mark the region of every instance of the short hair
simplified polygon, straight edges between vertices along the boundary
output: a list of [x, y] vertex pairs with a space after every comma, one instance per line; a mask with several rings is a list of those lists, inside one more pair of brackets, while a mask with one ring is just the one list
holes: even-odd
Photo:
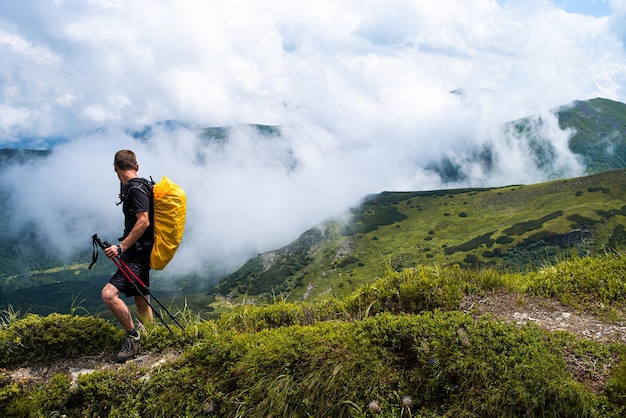
[[119, 150], [115, 155], [114, 161], [114, 165], [119, 169], [124, 170], [133, 170], [137, 168], [137, 162], [136, 157], [134, 152], [130, 150]]

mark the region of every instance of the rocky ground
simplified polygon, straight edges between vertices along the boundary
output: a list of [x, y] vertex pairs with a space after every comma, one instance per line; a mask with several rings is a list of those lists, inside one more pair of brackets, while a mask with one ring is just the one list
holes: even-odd
[[137, 357], [122, 364], [115, 362], [115, 353], [109, 353], [72, 359], [60, 359], [56, 360], [50, 364], [28, 367], [18, 368], [10, 371], [11, 378], [21, 385], [27, 387], [46, 382], [58, 373], [66, 373], [72, 376], [73, 383], [77, 381], [79, 375], [93, 372], [97, 370], [115, 370], [133, 364], [146, 369], [148, 373], [164, 364], [176, 360], [181, 353], [173, 351], [166, 351], [157, 353], [147, 352], [140, 353]]
[[[566, 331], [585, 339], [603, 342], [616, 342], [626, 344], [626, 323], [610, 323], [601, 317], [585, 312], [578, 312], [556, 301], [504, 293], [493, 293], [482, 297], [468, 296], [463, 300], [461, 309], [477, 317], [489, 314], [500, 320], [519, 324], [534, 323], [551, 331]], [[116, 370], [126, 365], [115, 363], [115, 352], [74, 359], [60, 359], [50, 364], [24, 368], [19, 368], [9, 371], [12, 379], [24, 386], [30, 386], [47, 381], [57, 373], [69, 373], [75, 381], [80, 374], [107, 369]], [[570, 369], [577, 379], [594, 390], [602, 388], [610, 372], [610, 364], [605, 364], [591, 375], [589, 373], [589, 362], [594, 359], [585, 359], [577, 356], [566, 359]], [[145, 352], [125, 364], [135, 364], [150, 371], [168, 362], [175, 361], [181, 354], [176, 351], [166, 351], [157, 353]]]
[[461, 309], [476, 316], [491, 314], [498, 319], [509, 322], [515, 322], [519, 324], [534, 323], [551, 331], [566, 331], [583, 338], [596, 341], [626, 343], [626, 323], [609, 323], [601, 317], [585, 312], [577, 312], [572, 308], [562, 304], [557, 301], [505, 293], [494, 293], [481, 297], [469, 296], [464, 299]]

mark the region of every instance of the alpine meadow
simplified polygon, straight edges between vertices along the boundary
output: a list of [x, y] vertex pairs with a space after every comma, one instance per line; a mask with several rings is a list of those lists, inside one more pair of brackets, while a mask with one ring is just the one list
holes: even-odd
[[[201, 271], [162, 285], [155, 279], [153, 288], [182, 326], [168, 328], [157, 322], [145, 325], [141, 356], [122, 365], [112, 360], [124, 333], [100, 304], [98, 293], [113, 269], [105, 256], [90, 271], [91, 247], [62, 260], [48, 254], [35, 224], [0, 242], [0, 415], [15, 417], [191, 417], [305, 417], [623, 417], [626, 413], [626, 104], [599, 98], [571, 103], [554, 111], [561, 129], [571, 132], [568, 147], [586, 171], [581, 177], [562, 177], [541, 118], [530, 117], [506, 123], [505, 129], [525, 142], [535, 164], [551, 174], [548, 182], [492, 187], [386, 191], [364, 196], [361, 204], [314, 225], [284, 247], [258, 254], [236, 269], [206, 278]], [[0, 153], [0, 175], [11, 167], [39, 164], [55, 152], [3, 149]], [[428, 169], [452, 184], [468, 175], [459, 162], [443, 158]], [[485, 146], [466, 156], [488, 172], [493, 166], [494, 151]], [[230, 127], [195, 130], [201, 141], [228, 142]], [[11, 230], [11, 201], [0, 202], [0, 230]], [[252, 128], [271, 141], [280, 137], [282, 127], [257, 125]]]

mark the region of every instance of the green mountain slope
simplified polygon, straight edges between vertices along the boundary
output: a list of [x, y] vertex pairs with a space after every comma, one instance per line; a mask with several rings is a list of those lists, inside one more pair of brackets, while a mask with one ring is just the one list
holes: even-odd
[[[560, 128], [568, 131], [570, 136], [568, 143], [569, 148], [583, 166], [587, 175], [617, 169], [626, 168], [626, 104], [601, 98], [573, 102], [552, 111], [557, 119]], [[527, 157], [537, 169], [543, 172], [546, 179], [554, 179], [570, 177], [560, 160], [562, 153], [555, 147], [553, 130], [543, 116], [531, 116], [506, 123], [502, 126], [503, 134], [518, 141], [527, 151]], [[499, 156], [491, 144], [486, 143], [452, 159], [446, 156], [430, 163], [426, 168], [434, 172], [445, 182], [457, 182], [466, 180], [468, 176], [466, 165], [477, 166], [487, 174], [492, 171]]]
[[514, 271], [523, 271], [571, 253], [596, 254], [611, 248], [620, 248], [626, 244], [626, 170], [616, 170], [594, 175], [533, 185], [483, 189], [466, 189], [423, 192], [386, 192], [371, 197], [341, 218], [329, 220], [307, 231], [292, 243], [280, 249], [258, 255], [220, 283], [215, 292], [225, 295], [257, 298], [281, 296], [291, 301], [326, 295], [343, 296], [383, 274], [386, 266], [398, 270], [423, 264], [472, 266], [491, 265]]
[[572, 129], [576, 132], [570, 140], [570, 149], [582, 158], [589, 173], [595, 173], [603, 171], [626, 167], [626, 104], [601, 98], [597, 98], [586, 101], [576, 101], [570, 106], [561, 108], [558, 113], [560, 128]]

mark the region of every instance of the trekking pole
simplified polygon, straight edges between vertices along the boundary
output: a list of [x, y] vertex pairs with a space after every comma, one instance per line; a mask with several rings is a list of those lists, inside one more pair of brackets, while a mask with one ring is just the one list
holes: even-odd
[[[135, 288], [139, 294], [152, 310], [158, 318], [172, 334], [174, 334], [170, 327], [164, 320], [157, 310], [154, 309], [152, 305], [141, 291], [137, 285], [138, 282], [147, 292], [149, 296], [156, 301], [159, 305], [169, 316], [180, 329], [184, 332], [185, 330], [176, 319], [154, 295], [150, 290], [123, 260], [119, 256], [115, 256], [112, 260], [125, 277]], [[103, 250], [112, 245], [107, 242], [102, 242], [98, 236], [95, 233], [92, 237], [94, 243], [101, 247]], [[97, 251], [94, 246], [94, 257], [91, 265], [93, 265], [97, 259]]]
[[[172, 334], [174, 334], [167, 323], [164, 320], [157, 310], [155, 310], [150, 302], [141, 291], [137, 285], [137, 282], [143, 286], [148, 291], [148, 295], [152, 296], [156, 300], [153, 296], [150, 291], [141, 280], [134, 281], [130, 276], [129, 272], [134, 274], [126, 264], [117, 256], [112, 259], [114, 263], [122, 273], [127, 280], [132, 284], [140, 296], [158, 318]], [[104, 243], [100, 240], [96, 233], [92, 237], [94, 244], [98, 245], [103, 249], [107, 248], [112, 245], [105, 241]], [[96, 255], [92, 264], [97, 260], [97, 255]], [[94, 247], [95, 254], [97, 254], [97, 250]]]

